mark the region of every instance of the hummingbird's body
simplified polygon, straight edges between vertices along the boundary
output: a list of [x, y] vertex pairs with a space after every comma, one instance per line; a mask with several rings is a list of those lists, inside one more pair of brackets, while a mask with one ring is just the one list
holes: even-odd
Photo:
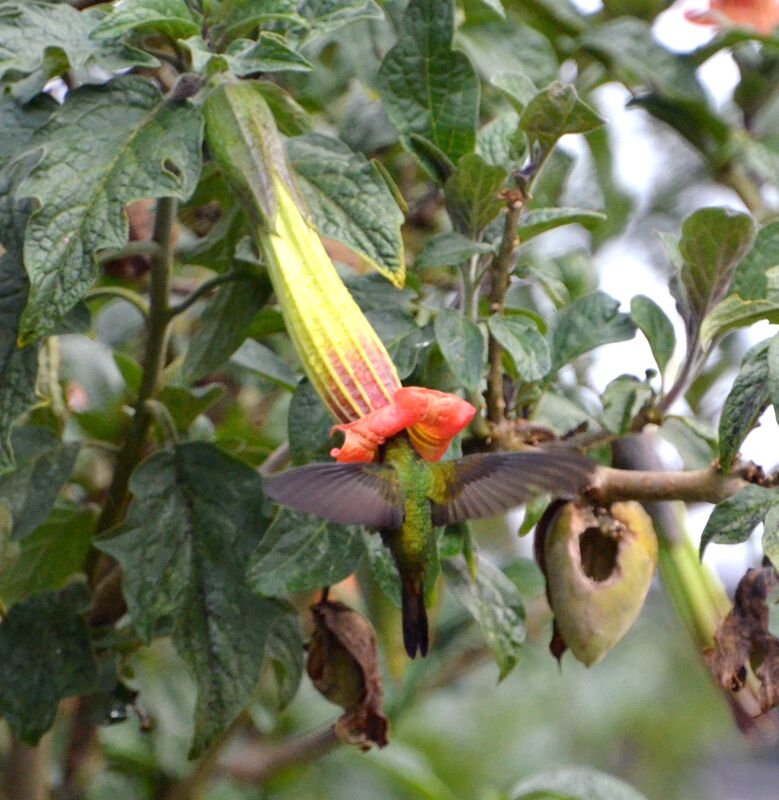
[[438, 463], [422, 460], [404, 432], [387, 441], [382, 449], [382, 462], [311, 464], [267, 478], [264, 483], [265, 492], [271, 498], [298, 511], [313, 513], [340, 524], [359, 524], [379, 530], [383, 541], [393, 555], [402, 586], [403, 628], [405, 648], [412, 659], [419, 651], [424, 657], [428, 646], [428, 625], [423, 596], [423, 588], [426, 569], [436, 558], [435, 527], [491, 516], [512, 508], [543, 492], [572, 496], [580, 493], [589, 485], [595, 466], [589, 459], [567, 450], [476, 454], [452, 461]]

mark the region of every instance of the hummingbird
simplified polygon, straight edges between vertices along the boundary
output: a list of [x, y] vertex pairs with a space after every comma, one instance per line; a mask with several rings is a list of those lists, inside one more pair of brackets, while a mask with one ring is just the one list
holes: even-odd
[[562, 450], [480, 453], [445, 462], [428, 462], [418, 455], [404, 431], [386, 441], [381, 449], [379, 462], [338, 463], [317, 463], [292, 469], [264, 479], [264, 492], [274, 501], [298, 511], [314, 514], [339, 524], [360, 525], [377, 530], [392, 554], [401, 582], [403, 644], [410, 658], [427, 653], [429, 640], [428, 622], [423, 590], [426, 568], [436, 556], [435, 528], [474, 519], [489, 517], [508, 510], [539, 494], [549, 492], [559, 496], [576, 496], [590, 484], [596, 465], [591, 460], [574, 452]]

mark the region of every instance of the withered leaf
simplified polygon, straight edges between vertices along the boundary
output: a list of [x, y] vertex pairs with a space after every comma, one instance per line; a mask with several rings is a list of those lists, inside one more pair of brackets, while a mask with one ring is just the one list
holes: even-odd
[[380, 747], [387, 745], [388, 722], [383, 713], [383, 685], [377, 657], [376, 639], [372, 626], [364, 617], [344, 604], [336, 601], [322, 601], [310, 607], [315, 628], [308, 651], [307, 672], [318, 691], [329, 700], [345, 709], [335, 726], [336, 734], [346, 742], [367, 750], [374, 744]]
[[779, 584], [779, 575], [772, 565], [748, 570], [739, 583], [735, 593], [734, 606], [721, 622], [714, 636], [715, 645], [704, 653], [708, 667], [717, 681], [726, 689], [735, 692], [744, 687], [750, 666], [761, 684], [757, 698], [761, 714], [779, 705], [779, 640], [768, 631], [768, 597]]

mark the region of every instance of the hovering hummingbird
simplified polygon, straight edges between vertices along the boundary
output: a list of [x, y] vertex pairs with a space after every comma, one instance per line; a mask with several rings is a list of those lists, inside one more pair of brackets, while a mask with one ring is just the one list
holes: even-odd
[[264, 480], [265, 493], [274, 500], [295, 510], [314, 514], [336, 523], [361, 525], [378, 530], [393, 556], [401, 581], [403, 640], [410, 658], [427, 653], [429, 636], [423, 589], [426, 568], [435, 555], [434, 528], [471, 519], [489, 517], [519, 505], [535, 495], [547, 492], [570, 496], [580, 494], [592, 480], [595, 463], [576, 453], [561, 450], [474, 454], [456, 460], [437, 463], [423, 460], [412, 446], [406, 433], [402, 432], [388, 440], [380, 452], [381, 462], [339, 463], [318, 463], [292, 469]]

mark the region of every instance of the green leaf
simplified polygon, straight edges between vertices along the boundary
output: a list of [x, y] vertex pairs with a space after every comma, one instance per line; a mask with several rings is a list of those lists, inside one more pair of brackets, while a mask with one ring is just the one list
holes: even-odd
[[772, 505], [767, 512], [763, 521], [763, 528], [762, 546], [764, 554], [776, 568], [779, 563], [779, 505]]
[[698, 331], [704, 317], [727, 294], [736, 266], [752, 244], [755, 234], [755, 224], [750, 216], [723, 208], [710, 207], [697, 210], [686, 218], [682, 226], [682, 236], [679, 245], [679, 253], [683, 261], [680, 278], [684, 292], [680, 308], [690, 333]]
[[648, 23], [629, 17], [621, 17], [588, 30], [581, 38], [581, 45], [596, 54], [612, 68], [620, 80], [630, 87], [649, 86], [670, 97], [683, 98], [705, 101], [705, 95], [696, 77], [694, 64], [666, 50], [656, 42]]
[[528, 320], [516, 317], [510, 318], [495, 314], [489, 318], [488, 325], [490, 332], [511, 357], [522, 381], [530, 382], [540, 380], [551, 370], [551, 358], [548, 344], [534, 324]]
[[767, 277], [769, 270], [779, 266], [779, 220], [774, 220], [761, 227], [757, 234], [752, 247], [736, 268], [733, 277], [731, 288], [732, 292], [745, 300], [752, 300], [765, 299], [768, 295], [768, 282]]
[[282, 710], [287, 707], [297, 693], [302, 677], [304, 665], [303, 661], [304, 645], [301, 635], [298, 613], [292, 606], [278, 602], [282, 611], [270, 627], [265, 647], [265, 658], [271, 664], [277, 688], [277, 709]]
[[758, 321], [765, 320], [774, 323], [779, 322], [779, 267], [772, 267], [766, 271], [764, 278], [766, 287], [765, 298], [745, 300], [736, 294], [730, 294], [710, 311], [703, 320], [700, 331], [701, 345], [706, 348], [715, 340], [732, 330], [749, 326]]
[[30, 345], [19, 350], [15, 350], [4, 364], [0, 378], [0, 475], [13, 467], [14, 460], [10, 434], [12, 425], [19, 416], [30, 408], [36, 399], [35, 388], [38, 370], [37, 355], [37, 345]]
[[59, 442], [45, 428], [17, 428], [12, 437], [13, 446], [18, 455], [18, 464], [15, 470], [0, 476], [0, 500], [10, 511], [13, 521], [13, 539], [24, 539], [46, 519], [59, 493], [71, 475], [79, 449], [79, 444], [74, 442], [66, 444]]
[[270, 283], [262, 276], [246, 273], [241, 280], [235, 280], [221, 287], [200, 318], [200, 324], [190, 342], [179, 376], [183, 383], [192, 383], [207, 375], [223, 365], [246, 338], [253, 318], [269, 299], [271, 291]]
[[520, 114], [538, 92], [538, 88], [531, 78], [523, 72], [517, 71], [499, 72], [491, 77], [491, 83], [502, 93], [517, 112]]
[[266, 346], [252, 339], [247, 339], [232, 356], [231, 362], [251, 371], [290, 391], [294, 391], [299, 381], [298, 377], [276, 353]]
[[633, 321], [646, 338], [661, 374], [663, 373], [674, 352], [676, 341], [673, 325], [660, 307], [650, 298], [644, 295], [637, 295], [631, 299], [631, 316]]
[[306, 20], [297, 13], [297, 0], [224, 0], [217, 4], [210, 4], [212, 11], [207, 15], [206, 26], [214, 40], [228, 40], [249, 32], [258, 26], [270, 23], [279, 23], [283, 26], [306, 26]]
[[282, 508], [249, 559], [248, 566], [249, 580], [254, 590], [261, 594], [272, 596], [307, 590], [336, 583], [351, 574], [364, 553], [364, 546], [359, 529], [355, 527], [338, 525], [316, 517]]
[[41, 91], [49, 79], [71, 71], [76, 84], [103, 82], [105, 73], [111, 74], [134, 66], [157, 67], [160, 63], [148, 54], [119, 42], [100, 41], [91, 37], [101, 18], [101, 12], [93, 9], [79, 12], [66, 3], [53, 4], [34, 0], [7, 0], [0, 7], [0, 80], [11, 81], [13, 94], [23, 101], [29, 100]]
[[524, 242], [540, 234], [558, 227], [571, 224], [578, 224], [589, 230], [597, 226], [608, 218], [604, 213], [592, 210], [562, 207], [564, 208], [535, 208], [528, 211], [521, 217], [518, 232], [520, 241]]
[[768, 342], [763, 342], [750, 350], [745, 357], [731, 389], [725, 401], [719, 423], [719, 443], [720, 471], [727, 473], [737, 457], [740, 446], [769, 403], [768, 378], [769, 374], [768, 359]]
[[443, 308], [438, 314], [435, 321], [435, 335], [442, 353], [448, 365], [456, 377], [466, 389], [473, 391], [478, 389], [486, 356], [484, 339], [478, 325], [460, 312]]
[[473, 579], [464, 558], [459, 557], [441, 562], [447, 581], [447, 585], [457, 599], [466, 609], [478, 624], [491, 650], [499, 668], [499, 680], [505, 678], [517, 663], [526, 635], [523, 605], [516, 586], [496, 567], [483, 559], [479, 559], [477, 577]]
[[416, 367], [421, 350], [429, 343], [428, 338], [417, 325], [412, 315], [403, 309], [397, 308], [386, 308], [382, 310], [367, 311], [366, 317], [384, 344], [395, 366], [401, 380], [406, 379]]
[[602, 420], [605, 428], [615, 434], [622, 435], [629, 432], [633, 420], [638, 413], [651, 398], [652, 394], [651, 389], [646, 382], [631, 375], [620, 375], [608, 384], [601, 398], [603, 406]]
[[98, 676], [88, 629], [83, 615], [90, 607], [89, 595], [83, 584], [69, 585], [62, 592], [41, 594], [13, 606], [0, 624], [0, 712], [5, 718], [14, 734], [28, 744], [34, 745], [53, 723], [59, 702], [63, 698], [95, 690]]
[[92, 38], [99, 39], [116, 38], [128, 31], [133, 30], [143, 33], [158, 32], [172, 38], [184, 38], [196, 34], [200, 31], [201, 23], [184, 0], [123, 0], [114, 4], [109, 12], [96, 27], [92, 34]]
[[528, 104], [520, 117], [520, 127], [526, 134], [530, 143], [532, 157], [537, 164], [543, 162], [561, 136], [572, 133], [585, 133], [603, 126], [603, 121], [594, 110], [580, 99], [572, 85], [554, 82], [535, 96]]
[[473, 255], [493, 252], [492, 246], [482, 242], [477, 242], [457, 232], [451, 232], [437, 235], [427, 243], [417, 257], [413, 267], [416, 270], [439, 266], [456, 266], [465, 261]]
[[769, 341], [767, 353], [767, 360], [768, 370], [767, 383], [769, 399], [774, 408], [775, 415], [779, 421], [779, 335], [776, 335]]
[[712, 463], [718, 456], [718, 441], [716, 433], [695, 418], [669, 416], [664, 418], [662, 425], [659, 430], [660, 434], [674, 445], [681, 456], [685, 469], [699, 469], [710, 468]]
[[474, 237], [494, 219], [505, 206], [505, 202], [499, 196], [507, 176], [506, 170], [501, 167], [491, 166], [478, 155], [470, 154], [461, 158], [454, 172], [446, 181], [444, 191], [448, 213], [456, 230]]
[[736, 544], [746, 541], [754, 529], [763, 519], [767, 511], [779, 502], [779, 491], [751, 484], [745, 487], [729, 498], [717, 505], [711, 514], [702, 534], [700, 546], [701, 558], [709, 543], [726, 544]]
[[400, 134], [404, 145], [435, 175], [436, 168], [427, 155], [414, 146], [410, 135], [415, 134], [429, 141], [455, 163], [465, 154], [473, 152], [479, 99], [479, 83], [472, 65], [463, 53], [453, 50], [451, 45], [454, 25], [452, 0], [410, 0], [404, 15], [398, 42], [387, 54], [379, 69], [378, 86], [385, 112]]
[[287, 140], [287, 151], [291, 165], [299, 177], [297, 183], [321, 235], [341, 242], [361, 256], [365, 264], [381, 273], [396, 286], [401, 287], [406, 276], [400, 227], [405, 219], [380, 173], [373, 164], [336, 139], [317, 134]]
[[[1, 94], [0, 99], [0, 129], [4, 132], [0, 140], [0, 168], [4, 167], [12, 158], [26, 149], [30, 140], [38, 129], [44, 125], [53, 111], [57, 108], [57, 104], [50, 96], [42, 95], [23, 105], [10, 94]], [[3, 239], [6, 235], [4, 223], [1, 229]]]
[[70, 506], [54, 509], [46, 521], [25, 538], [20, 546], [18, 556], [10, 568], [0, 571], [0, 597], [6, 606], [41, 592], [60, 589], [71, 576], [81, 571], [82, 565], [89, 549], [95, 528], [96, 517], [93, 510]]
[[126, 520], [113, 538], [97, 543], [102, 550], [117, 559], [123, 569], [123, 591], [134, 626], [144, 642], [171, 629], [174, 645], [189, 667], [198, 689], [192, 757], [196, 756], [226, 728], [247, 703], [259, 677], [266, 637], [280, 612], [276, 604], [253, 594], [245, 576], [246, 559], [267, 528], [261, 481], [255, 471], [209, 444], [196, 442], [177, 445], [173, 451], [159, 451], [136, 469], [129, 484], [133, 497]]
[[310, 30], [306, 40], [332, 32], [344, 26], [362, 20], [380, 20], [384, 17], [381, 7], [373, 0], [305, 0], [300, 7], [300, 13], [309, 22]]
[[333, 445], [329, 438], [329, 432], [334, 422], [309, 380], [303, 379], [294, 392], [290, 402], [287, 427], [292, 465], [301, 465], [313, 460], [329, 460], [329, 451]]
[[364, 543], [371, 575], [381, 590], [397, 609], [402, 609], [402, 593], [400, 579], [390, 551], [384, 546], [379, 535], [375, 532], [364, 531]]
[[313, 125], [311, 117], [289, 92], [271, 81], [255, 80], [252, 85], [261, 93], [272, 113], [279, 130], [284, 136], [295, 137], [311, 132]]
[[223, 53], [214, 53], [200, 36], [191, 36], [182, 43], [189, 49], [192, 59], [192, 66], [196, 71], [207, 74], [213, 71], [223, 71], [227, 68], [236, 75], [243, 77], [256, 74], [286, 71], [306, 72], [312, 70], [312, 64], [297, 51], [288, 46], [284, 38], [279, 34], [262, 31], [257, 40], [239, 38], [232, 42]]
[[[41, 203], [27, 226], [24, 256], [31, 283], [29, 304], [22, 319], [21, 336], [26, 341], [45, 334], [81, 299], [95, 278], [94, 252], [100, 248], [119, 248], [127, 241], [127, 221], [123, 207], [131, 201], [151, 197], [173, 196], [184, 200], [194, 191], [200, 171], [202, 127], [201, 113], [190, 101], [164, 101], [152, 81], [128, 75], [113, 80], [105, 86], [81, 88], [68, 93], [68, 98], [31, 142], [44, 147], [43, 159], [19, 189], [20, 196], [35, 197]], [[89, 148], [83, 147], [85, 130], [89, 130]]]
[[553, 368], [557, 369], [592, 349], [603, 344], [628, 340], [634, 336], [635, 328], [628, 314], [619, 312], [619, 302], [601, 291], [597, 291], [579, 299], [558, 314], [552, 330], [551, 345]]
[[225, 395], [225, 387], [220, 384], [213, 383], [192, 388], [170, 384], [164, 387], [160, 395], [160, 400], [168, 410], [178, 430], [183, 432], [187, 431], [199, 415], [202, 414], [220, 400]]
[[544, 798], [555, 798], [559, 800], [647, 800], [647, 798], [622, 781], [604, 773], [586, 767], [569, 767], [558, 769], [525, 779], [515, 786], [509, 794], [509, 800], [544, 800]]
[[519, 128], [519, 115], [514, 111], [508, 111], [498, 116], [480, 129], [477, 135], [476, 153], [483, 158], [486, 163], [513, 171], [522, 166], [527, 155], [528, 144], [526, 135]]

